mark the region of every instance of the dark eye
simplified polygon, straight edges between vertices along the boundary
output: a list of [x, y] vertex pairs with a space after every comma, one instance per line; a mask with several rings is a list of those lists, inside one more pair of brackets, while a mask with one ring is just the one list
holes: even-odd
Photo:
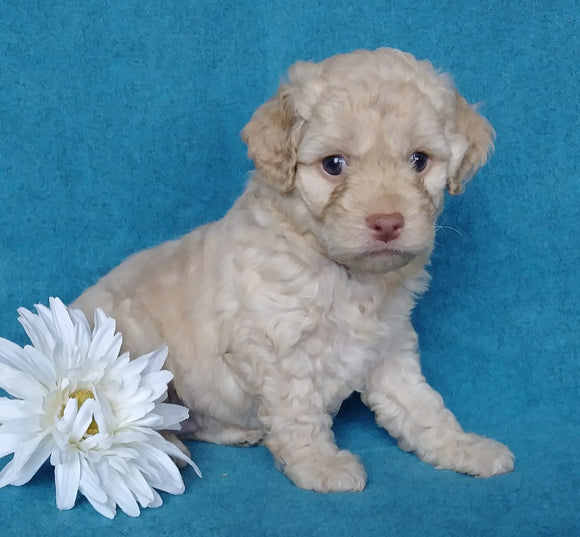
[[342, 156], [338, 155], [333, 155], [323, 159], [322, 164], [324, 171], [328, 174], [333, 176], [337, 176], [342, 174], [346, 165], [346, 161]]
[[425, 170], [429, 162], [429, 156], [422, 152], [415, 152], [410, 156], [409, 160], [415, 171], [419, 173]]

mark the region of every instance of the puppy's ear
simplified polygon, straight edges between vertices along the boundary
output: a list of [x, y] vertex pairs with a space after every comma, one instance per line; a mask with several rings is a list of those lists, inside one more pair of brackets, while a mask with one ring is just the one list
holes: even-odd
[[241, 133], [242, 138], [248, 147], [248, 155], [253, 161], [261, 179], [284, 193], [289, 193], [293, 190], [297, 163], [298, 123], [300, 122], [293, 104], [288, 86], [281, 86], [274, 97], [259, 107]]
[[487, 162], [488, 156], [493, 149], [493, 144], [495, 137], [495, 131], [486, 119], [476, 112], [476, 107], [469, 104], [460, 94], [456, 92], [456, 127], [462, 140], [455, 145], [461, 147], [457, 152], [457, 162], [451, 172], [448, 184], [449, 192], [454, 195], [462, 193], [465, 183]]

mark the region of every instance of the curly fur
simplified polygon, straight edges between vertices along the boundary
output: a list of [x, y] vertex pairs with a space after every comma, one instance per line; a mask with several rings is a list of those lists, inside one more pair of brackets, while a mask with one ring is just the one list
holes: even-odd
[[[428, 278], [425, 268], [433, 246], [436, 218], [442, 209], [445, 188], [455, 195], [486, 160], [493, 143], [494, 129], [456, 91], [449, 77], [434, 70], [431, 64], [390, 48], [335, 56], [317, 64], [300, 62], [289, 68], [288, 79], [273, 98], [257, 110], [241, 134], [257, 169], [245, 192], [222, 220], [197, 229], [180, 239], [134, 255], [93, 286], [72, 304], [88, 313], [98, 306], [116, 318], [127, 350], [140, 355], [166, 342], [170, 349], [167, 366], [174, 374], [173, 391], [192, 412], [182, 431], [184, 437], [229, 444], [266, 444], [287, 476], [301, 487], [325, 492], [362, 490], [366, 482], [366, 472], [355, 455], [338, 449], [333, 441], [332, 415], [353, 391], [360, 392], [365, 403], [376, 413], [377, 422], [399, 441], [399, 445], [438, 467], [483, 477], [511, 471], [514, 457], [504, 445], [463, 431], [440, 397], [426, 382], [420, 370], [416, 335], [409, 321], [415, 298], [425, 290]], [[370, 215], [395, 215], [404, 217], [404, 227], [386, 241], [368, 224]], [[340, 155], [347, 164], [339, 176], [326, 174], [320, 162], [330, 155]], [[416, 172], [408, 158], [419, 150], [430, 157], [426, 170]]]

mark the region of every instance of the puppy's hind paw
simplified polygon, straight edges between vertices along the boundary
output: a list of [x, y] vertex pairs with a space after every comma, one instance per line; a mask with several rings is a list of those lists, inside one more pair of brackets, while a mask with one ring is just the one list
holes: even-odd
[[285, 475], [301, 488], [325, 493], [332, 492], [353, 492], [362, 491], [366, 484], [367, 474], [357, 457], [348, 451], [343, 450], [321, 459], [305, 460], [285, 467]]

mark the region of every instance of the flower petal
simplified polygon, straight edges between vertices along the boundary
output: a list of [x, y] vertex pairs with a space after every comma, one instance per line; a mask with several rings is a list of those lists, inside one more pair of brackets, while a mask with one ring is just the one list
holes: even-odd
[[32, 377], [23, 372], [4, 363], [0, 363], [0, 387], [13, 397], [20, 399], [37, 399], [46, 394], [46, 389]]
[[90, 324], [86, 316], [82, 310], [68, 307], [69, 314], [72, 320], [75, 325], [83, 325], [87, 330], [90, 335], [91, 331]]
[[94, 317], [94, 327], [92, 335], [92, 340], [86, 357], [91, 361], [104, 361], [109, 365], [116, 360], [119, 354], [122, 343], [122, 337], [121, 333], [115, 333], [116, 324], [113, 318], [108, 316], [100, 309], [96, 309]]
[[148, 507], [156, 502], [154, 491], [142, 474], [134, 464], [129, 464], [127, 472], [124, 474], [124, 478], [128, 486], [142, 507]]
[[31, 366], [29, 370], [36, 380], [37, 380], [48, 389], [53, 389], [56, 384], [56, 373], [53, 360], [34, 347], [28, 345], [23, 348], [23, 353], [27, 356]]
[[140, 512], [139, 507], [134, 497], [121, 476], [109, 463], [110, 461], [103, 459], [96, 465], [96, 469], [99, 475], [101, 482], [105, 484], [109, 497], [114, 500], [119, 507], [128, 515], [134, 517], [139, 516]]
[[18, 308], [19, 317], [18, 320], [23, 327], [34, 347], [49, 360], [51, 358], [54, 350], [55, 343], [54, 334], [46, 329], [45, 323], [36, 315], [24, 308]]
[[91, 342], [91, 330], [90, 325], [85, 315], [81, 310], [69, 308], [69, 314], [75, 327], [75, 345], [79, 347], [82, 351], [83, 356], [86, 356]]
[[37, 350], [30, 346], [22, 348], [10, 341], [0, 338], [0, 365], [10, 367], [16, 371], [23, 373], [42, 383], [47, 386], [54, 383], [54, 368], [51, 360]]
[[121, 475], [115, 471], [111, 473], [112, 480], [111, 485], [113, 498], [117, 504], [128, 516], [137, 517], [140, 515], [140, 511], [138, 503]]
[[103, 489], [103, 485], [100, 480], [91, 463], [84, 457], [80, 459], [81, 469], [79, 488], [80, 492], [88, 499], [92, 500], [100, 504], [106, 504], [108, 501], [108, 496]]
[[17, 435], [22, 439], [33, 437], [46, 434], [46, 432], [40, 425], [40, 421], [38, 416], [29, 414], [24, 417], [19, 417], [5, 422], [0, 428], [0, 432], [2, 435], [7, 434], [13, 434]]
[[153, 489], [152, 490], [154, 497], [153, 501], [146, 507], [151, 508], [155, 508], [159, 507], [163, 505], [163, 501], [161, 497], [157, 491]]
[[24, 418], [28, 416], [30, 411], [30, 405], [26, 401], [11, 399], [4, 397], [0, 397], [0, 424], [13, 419], [20, 418]]
[[117, 419], [111, 408], [108, 399], [101, 396], [100, 392], [95, 387], [93, 391], [96, 403], [94, 410], [93, 416], [97, 424], [100, 433], [112, 434], [113, 431], [116, 427], [117, 423]]
[[93, 419], [96, 402], [94, 399], [87, 399], [80, 407], [74, 421], [73, 426], [70, 432], [70, 440], [73, 442], [79, 442], [87, 431]]
[[75, 327], [74, 340], [74, 347], [78, 354], [79, 362], [80, 367], [87, 361], [87, 356], [91, 342], [91, 331], [87, 321], [82, 312], [77, 311], [82, 317], [72, 317], [73, 311], [71, 309], [71, 318], [73, 318], [73, 322]]
[[25, 484], [29, 481], [48, 458], [53, 448], [53, 442], [50, 437], [39, 435], [21, 443], [20, 448], [16, 450], [13, 458], [3, 469], [0, 473], [0, 489], [8, 484], [19, 486]]
[[19, 434], [15, 434], [5, 433], [0, 429], [0, 459], [15, 452], [18, 447], [22, 445], [22, 436]]
[[156, 402], [159, 399], [166, 399], [167, 389], [167, 385], [173, 378], [173, 374], [166, 370], [147, 373], [143, 375], [141, 379], [141, 386], [149, 388], [152, 392], [151, 399]]
[[37, 345], [42, 355], [53, 362], [54, 368], [58, 373], [62, 373], [66, 368], [66, 364], [61, 364], [61, 356], [55, 352], [59, 344], [62, 346], [61, 339], [54, 324], [52, 312], [42, 304], [35, 305], [37, 311], [36, 315], [23, 308], [17, 309], [20, 315], [19, 320], [25, 329], [31, 340], [35, 346]]
[[167, 429], [173, 429], [180, 430], [181, 428], [180, 423], [188, 419], [189, 415], [189, 411], [185, 406], [168, 403], [160, 403], [156, 405], [155, 412], [163, 417], [163, 427]]
[[0, 338], [0, 363], [7, 365], [20, 371], [26, 370], [29, 365], [29, 360], [25, 355], [22, 348], [16, 344], [3, 338]]
[[[163, 458], [165, 465], [169, 460], [171, 471], [175, 470], [174, 476], [179, 473], [175, 464], [169, 457], [165, 458], [162, 455], [168, 455], [177, 459], [182, 460], [192, 467], [198, 476], [202, 477], [199, 467], [176, 446], [165, 439], [162, 435], [155, 431], [146, 427], [130, 427], [117, 433], [115, 439], [118, 443], [130, 446], [139, 453], [138, 459], [141, 460], [145, 457], [149, 457], [154, 460], [156, 457]], [[159, 467], [158, 463], [148, 468], [153, 472]], [[163, 479], [164, 471], [152, 477], [156, 478]], [[155, 485], [151, 485], [156, 488], [160, 488]]]
[[78, 413], [78, 401], [74, 398], [69, 398], [65, 405], [60, 418], [55, 423], [55, 427], [58, 432], [67, 435], [69, 434], [73, 427]]
[[168, 346], [163, 346], [141, 357], [147, 360], [147, 365], [143, 371], [143, 375], [144, 374], [161, 370], [167, 358], [168, 352]]
[[63, 353], [72, 357], [72, 351], [74, 347], [74, 338], [75, 330], [73, 322], [70, 316], [68, 308], [63, 303], [60, 299], [51, 297], [49, 300], [49, 306], [52, 314], [53, 324], [56, 328], [56, 332], [63, 344]]
[[165, 403], [160, 403], [156, 405], [154, 410], [150, 412], [142, 418], [133, 422], [132, 426], [142, 426], [149, 427], [155, 430], [174, 430], [179, 431], [181, 427], [180, 423], [188, 418], [189, 414], [188, 409], [180, 405]]
[[104, 502], [100, 502], [91, 496], [86, 494], [84, 490], [80, 486], [81, 493], [86, 497], [89, 502], [97, 512], [106, 517], [110, 519], [114, 518], [116, 514], [116, 505], [115, 501], [111, 498], [107, 497], [107, 500]]
[[147, 366], [146, 356], [143, 356], [132, 360], [126, 364], [125, 368], [123, 381], [124, 385], [128, 386], [133, 385], [135, 389], [139, 387], [141, 380], [140, 376], [144, 370]]
[[176, 446], [170, 442], [162, 438], [161, 441], [163, 444], [162, 448], [164, 452], [172, 457], [172, 458], [181, 460], [185, 462], [193, 468], [198, 477], [202, 477], [201, 471], [197, 465]]
[[128, 424], [140, 419], [154, 409], [155, 405], [151, 400], [151, 392], [144, 390], [140, 390], [131, 396], [125, 393], [121, 392], [124, 397], [125, 404], [116, 408], [116, 417], [119, 423]]
[[184, 484], [180, 473], [175, 464], [167, 454], [160, 450], [146, 444], [139, 444], [136, 448], [140, 453], [140, 457], [136, 463], [151, 486], [159, 490], [174, 494], [180, 494], [184, 492]]
[[76, 500], [80, 479], [81, 466], [78, 452], [71, 450], [65, 463], [56, 465], [55, 468], [55, 476], [56, 498], [57, 508], [61, 510], [68, 510], [74, 507]]

